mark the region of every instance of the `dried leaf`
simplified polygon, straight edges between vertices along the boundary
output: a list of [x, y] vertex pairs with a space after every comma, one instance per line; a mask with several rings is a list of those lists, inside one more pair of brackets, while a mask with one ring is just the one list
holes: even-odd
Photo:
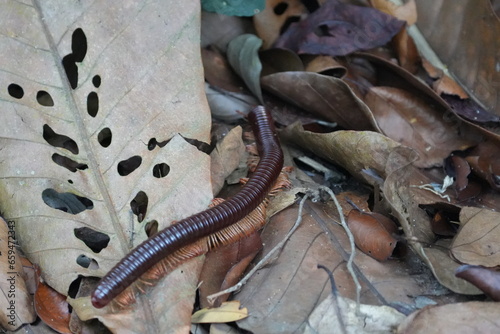
[[463, 207], [460, 213], [460, 217], [461, 227], [451, 246], [451, 252], [456, 259], [462, 263], [492, 267], [500, 265], [500, 246], [498, 242], [500, 235], [500, 213], [483, 208]]
[[[210, 119], [203, 88], [203, 76], [199, 53], [199, 26], [200, 6], [198, 1], [185, 2], [181, 7], [169, 2], [154, 1], [145, 3], [123, 1], [118, 12], [114, 3], [103, 1], [90, 5], [81, 3], [45, 1], [35, 6], [10, 1], [1, 5], [0, 16], [2, 36], [0, 89], [1, 123], [0, 131], [2, 155], [8, 161], [0, 166], [2, 207], [7, 217], [16, 217], [16, 233], [23, 250], [32, 262], [41, 266], [46, 283], [65, 296], [71, 284], [79, 278], [102, 276], [133, 247], [147, 238], [144, 225], [155, 219], [163, 229], [172, 221], [206, 209], [212, 196], [209, 157], [189, 142], [209, 142]], [[138, 303], [150, 306], [135, 308], [128, 319], [121, 314], [107, 317], [115, 322], [115, 330], [126, 328], [130, 333], [163, 332], [189, 325], [198, 274], [196, 266], [187, 265], [169, 276], [169, 289], [157, 300], [158, 289], [153, 289]], [[103, 313], [97, 313], [88, 300], [72, 308], [79, 315], [98, 316], [105, 322]], [[134, 213], [132, 206], [143, 193], [147, 195], [148, 207]], [[99, 236], [102, 241], [97, 243], [89, 235]], [[173, 299], [177, 307], [170, 307]]]
[[212, 175], [211, 175], [213, 194], [217, 194], [223, 186], [226, 178], [238, 167], [241, 159], [245, 152], [245, 146], [242, 140], [242, 128], [238, 126], [232, 129], [224, 138], [221, 142], [218, 142], [214, 150], [211, 154], [211, 167]]
[[[393, 308], [388, 306], [370, 305], [360, 304], [360, 315], [356, 311], [356, 302], [350, 299], [339, 296], [335, 300], [331, 295], [315, 308], [308, 319], [304, 333], [310, 334], [319, 333], [340, 333], [353, 334], [364, 333], [368, 334], [375, 333], [390, 333], [394, 331], [405, 318], [406, 316]], [[338, 303], [345, 328], [341, 326], [337, 315], [335, 311], [335, 304]]]
[[282, 72], [263, 77], [261, 81], [263, 88], [283, 99], [297, 106], [331, 122], [336, 122], [345, 129], [366, 130], [378, 129], [369, 108], [351, 91], [348, 85], [341, 80], [333, 77], [307, 72]]
[[496, 301], [500, 301], [500, 271], [493, 269], [479, 266], [467, 265], [463, 265], [456, 270], [456, 276], [466, 280], [470, 282], [476, 286], [493, 300]]
[[392, 235], [397, 232], [397, 226], [389, 218], [377, 213], [366, 213], [355, 210], [351, 210], [347, 218], [347, 223], [354, 237], [356, 245], [366, 254], [380, 261], [387, 260], [392, 254], [397, 244], [397, 240]]
[[304, 20], [297, 23], [292, 23], [283, 35], [275, 43], [275, 47], [291, 49], [299, 54], [320, 54], [334, 56], [346, 55], [355, 51], [371, 49], [385, 44], [400, 30], [405, 23], [372, 8], [349, 5], [336, 0], [329, 0]]
[[248, 316], [248, 312], [247, 308], [240, 309], [240, 301], [231, 301], [229, 302], [224, 302], [220, 307], [214, 308], [206, 308], [198, 311], [193, 314], [192, 319], [192, 323], [224, 323], [237, 321], [245, 318]]
[[[283, 130], [281, 134], [284, 139], [294, 143], [312, 152], [321, 157], [341, 166], [349, 171], [353, 175], [371, 184], [377, 184], [378, 180], [372, 176], [385, 178], [385, 171], [387, 160], [392, 151], [400, 145], [391, 139], [375, 132], [347, 131], [337, 131], [332, 133], [322, 134], [306, 131], [303, 128], [300, 124], [296, 123]], [[372, 173], [364, 172], [371, 169]]]
[[464, 303], [459, 303], [436, 306], [429, 306], [412, 314], [404, 320], [398, 328], [397, 334], [415, 334], [419, 333], [434, 334], [452, 333], [457, 334], [484, 333], [496, 333], [500, 331], [500, 309], [497, 303], [485, 302], [468, 302]]
[[308, 12], [303, 3], [299, 0], [289, 0], [285, 2], [281, 0], [267, 0], [265, 9], [261, 12], [254, 16], [254, 25], [259, 37], [263, 40], [263, 49], [268, 49], [276, 40], [287, 25], [291, 22], [297, 21]]
[[34, 298], [34, 303], [37, 314], [48, 326], [60, 333], [72, 333], [69, 327], [70, 318], [69, 305], [66, 300], [66, 296], [59, 293], [44, 283], [39, 283]]
[[[438, 2], [431, 0], [418, 1], [416, 3], [419, 16], [417, 25], [426, 40], [422, 43], [416, 42], [420, 52], [424, 51], [423, 45], [428, 43], [446, 67], [463, 86], [467, 92], [485, 106], [487, 110], [500, 116], [500, 97], [497, 84], [500, 80], [500, 71], [498, 71], [498, 51], [500, 47], [500, 40], [496, 37], [500, 35], [500, 22], [493, 12], [489, 1], [463, 0], [458, 4], [453, 2]], [[435, 29], [439, 26], [447, 29]], [[462, 32], [467, 32], [464, 36]]]
[[390, 87], [372, 87], [366, 96], [365, 101], [373, 113], [383, 133], [394, 140], [414, 149], [419, 153], [419, 159], [414, 163], [419, 167], [430, 167], [442, 165], [444, 159], [454, 150], [463, 150], [472, 144], [457, 133], [458, 128], [453, 123], [445, 121], [442, 114], [437, 111], [423, 99], [404, 90]]

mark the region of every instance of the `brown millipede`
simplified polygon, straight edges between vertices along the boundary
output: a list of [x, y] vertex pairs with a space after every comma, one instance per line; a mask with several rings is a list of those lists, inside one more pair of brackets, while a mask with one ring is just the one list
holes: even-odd
[[218, 205], [184, 219], [162, 230], [152, 237], [146, 240], [134, 249], [103, 277], [92, 294], [91, 300], [94, 307], [101, 308], [105, 306], [150, 268], [167, 255], [185, 246], [235, 223], [247, 215], [259, 205], [264, 199], [279, 175], [283, 165], [283, 155], [270, 114], [262, 106], [258, 106], [249, 113], [248, 117], [255, 135], [260, 157], [260, 161], [250, 179], [236, 195]]

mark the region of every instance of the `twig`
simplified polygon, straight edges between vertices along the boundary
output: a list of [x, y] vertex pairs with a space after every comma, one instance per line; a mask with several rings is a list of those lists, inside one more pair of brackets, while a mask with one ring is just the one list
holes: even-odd
[[343, 333], [346, 333], [346, 329], [343, 318], [340, 308], [338, 296], [338, 292], [336, 287], [334, 278], [333, 274], [329, 269], [324, 266], [318, 263], [317, 268], [322, 269], [326, 271], [329, 277], [331, 285], [332, 293], [332, 297], [335, 301], [335, 311], [341, 328]]
[[242, 279], [235, 285], [229, 288], [211, 295], [207, 296], [207, 301], [212, 305], [217, 297], [237, 291], [251, 278], [256, 271], [260, 269], [272, 258], [274, 254], [282, 248], [291, 236], [299, 226], [302, 220], [303, 207], [306, 200], [309, 196], [307, 193], [302, 199], [299, 205], [298, 214], [297, 220], [293, 226], [283, 239], [263, 258], [259, 261], [253, 269]]
[[353, 262], [355, 255], [355, 247], [354, 238], [350, 230], [345, 221], [343, 211], [336, 197], [333, 192], [330, 188], [324, 186], [320, 186], [319, 189], [324, 191], [328, 193], [334, 202], [339, 213], [341, 224], [344, 229], [345, 230], [349, 240], [351, 248], [351, 252], [347, 264], [347, 268], [352, 277], [355, 284], [356, 290], [356, 312], [359, 316], [360, 312], [360, 296], [361, 286], [353, 268]]

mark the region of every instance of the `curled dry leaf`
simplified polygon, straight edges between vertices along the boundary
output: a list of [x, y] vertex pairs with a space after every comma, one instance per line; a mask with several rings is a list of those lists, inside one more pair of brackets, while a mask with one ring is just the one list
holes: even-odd
[[456, 276], [466, 280], [470, 282], [476, 286], [493, 300], [499, 302], [500, 300], [500, 273], [497, 269], [487, 268], [480, 266], [467, 265], [463, 265], [456, 270]]
[[366, 254], [380, 261], [387, 260], [392, 254], [397, 244], [397, 240], [393, 236], [397, 231], [397, 227], [394, 222], [387, 217], [377, 213], [367, 213], [352, 209], [347, 218], [347, 223], [354, 237], [357, 248], [358, 247]]
[[500, 245], [498, 241], [500, 238], [500, 213], [498, 212], [482, 208], [464, 207], [460, 213], [460, 219], [461, 227], [451, 246], [451, 253], [457, 260], [463, 263], [475, 265], [480, 265], [488, 267], [493, 267], [500, 264]]
[[59, 293], [41, 281], [38, 285], [34, 298], [34, 303], [37, 314], [42, 320], [45, 323], [50, 327], [60, 333], [71, 333], [69, 326], [71, 314], [69, 311], [69, 305], [65, 296]]
[[192, 323], [221, 323], [232, 322], [240, 320], [245, 318], [248, 316], [248, 312], [247, 308], [240, 308], [240, 301], [230, 301], [228, 302], [224, 302], [220, 307], [214, 308], [205, 308], [194, 313], [192, 317]]
[[362, 130], [373, 130], [378, 128], [374, 119], [368, 107], [354, 94], [346, 83], [339, 79], [332, 77], [310, 72], [282, 72], [262, 77], [261, 82], [263, 88], [283, 99], [297, 106], [331, 122], [336, 122], [345, 129]]
[[398, 334], [415, 334], [419, 333], [434, 334], [452, 333], [457, 334], [484, 333], [500, 333], [500, 308], [497, 303], [489, 302], [467, 302], [435, 306], [428, 306], [412, 314], [402, 321], [397, 331]]
[[339, 165], [346, 169], [353, 175], [365, 181], [370, 184], [375, 184], [378, 182], [372, 176], [363, 171], [370, 170], [375, 177], [381, 178], [385, 178], [386, 174], [385, 171], [388, 158], [392, 151], [401, 145], [390, 139], [376, 132], [346, 131], [337, 131], [332, 133], [322, 134], [306, 131], [303, 128], [300, 124], [296, 123], [284, 129], [281, 133], [282, 138], [300, 146], [331, 162]]

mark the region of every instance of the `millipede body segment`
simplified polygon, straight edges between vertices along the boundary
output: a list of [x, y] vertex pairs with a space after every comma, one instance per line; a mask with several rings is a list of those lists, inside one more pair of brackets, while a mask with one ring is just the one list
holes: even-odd
[[255, 135], [260, 157], [259, 163], [249, 180], [236, 195], [218, 205], [184, 219], [162, 230], [136, 247], [111, 270], [101, 280], [91, 296], [91, 300], [94, 307], [101, 308], [105, 306], [150, 268], [168, 255], [191, 243], [216, 232], [241, 220], [259, 205], [264, 199], [279, 175], [283, 165], [283, 155], [270, 114], [262, 106], [258, 106], [249, 113], [248, 117]]

